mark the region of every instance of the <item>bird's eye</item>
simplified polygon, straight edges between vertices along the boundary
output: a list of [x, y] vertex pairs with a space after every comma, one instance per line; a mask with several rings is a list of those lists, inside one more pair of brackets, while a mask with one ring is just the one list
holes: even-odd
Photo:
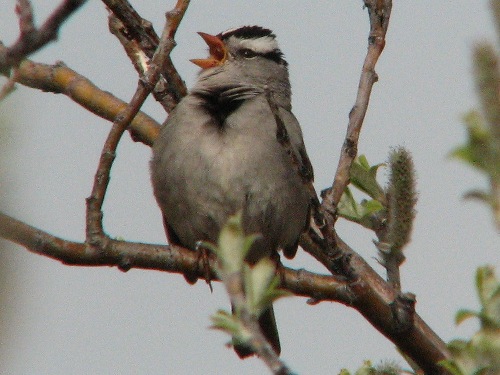
[[252, 58], [257, 56], [257, 53], [254, 51], [250, 49], [244, 49], [241, 51], [241, 55], [246, 58]]

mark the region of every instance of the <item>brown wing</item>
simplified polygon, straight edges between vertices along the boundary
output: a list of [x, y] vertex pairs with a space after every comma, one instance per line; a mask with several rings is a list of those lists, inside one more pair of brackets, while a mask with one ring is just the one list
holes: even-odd
[[[314, 175], [313, 168], [309, 158], [304, 148], [299, 148], [300, 161], [301, 163], [298, 171], [302, 180], [305, 189], [307, 189], [310, 195], [309, 213], [306, 217], [303, 232], [308, 231], [310, 224], [310, 216], [312, 212], [314, 213], [318, 208], [320, 204], [315, 190], [313, 185]], [[291, 259], [295, 256], [298, 248], [299, 237], [296, 242], [291, 246], [283, 248], [283, 253], [287, 259]]]

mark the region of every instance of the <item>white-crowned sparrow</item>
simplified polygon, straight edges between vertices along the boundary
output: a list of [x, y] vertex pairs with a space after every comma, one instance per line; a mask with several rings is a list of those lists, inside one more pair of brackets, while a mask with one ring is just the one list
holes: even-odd
[[[248, 234], [257, 232], [263, 236], [253, 244], [246, 261], [253, 263], [282, 249], [287, 257], [292, 257], [296, 251], [300, 234], [308, 225], [310, 197], [299, 169], [307, 169], [312, 179], [312, 171], [305, 149], [299, 124], [291, 111], [291, 94], [287, 65], [271, 30], [256, 26], [245, 26], [223, 32], [215, 36], [199, 33], [209, 46], [210, 57], [191, 61], [202, 68], [195, 86], [169, 115], [153, 147], [151, 169], [154, 194], [162, 211], [169, 242], [193, 249], [199, 240], [216, 242], [219, 232], [230, 216], [242, 210], [244, 231]], [[264, 333], [279, 355], [280, 345], [272, 307], [258, 318]], [[289, 139], [288, 149], [278, 142], [276, 114], [279, 110], [278, 116], [285, 126]], [[235, 346], [235, 350], [242, 358], [252, 353], [248, 347]], [[279, 109], [273, 113], [270, 107], [267, 92]], [[296, 162], [292, 162], [289, 150], [295, 154]]]

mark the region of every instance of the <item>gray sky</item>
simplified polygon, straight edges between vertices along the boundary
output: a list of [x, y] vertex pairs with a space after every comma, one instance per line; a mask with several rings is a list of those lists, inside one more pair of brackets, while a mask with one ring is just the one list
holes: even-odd
[[[359, 148], [372, 164], [385, 161], [390, 147], [404, 144], [413, 154], [418, 176], [419, 203], [413, 241], [406, 250], [407, 260], [402, 269], [402, 288], [417, 294], [417, 311], [444, 340], [471, 334], [477, 326], [472, 321], [456, 329], [452, 320], [459, 307], [478, 308], [473, 283], [475, 267], [487, 263], [498, 265], [498, 239], [487, 207], [475, 202], [463, 202], [462, 195], [469, 189], [487, 187], [483, 176], [446, 157], [450, 151], [466, 139], [460, 116], [477, 104], [471, 77], [470, 50], [475, 41], [487, 39], [497, 43], [486, 0], [421, 1], [395, 1], [385, 50], [377, 69], [381, 81], [375, 85]], [[0, 372], [7, 374], [253, 374], [267, 371], [257, 359], [241, 361], [224, 344], [230, 337], [208, 329], [210, 316], [219, 308], [228, 308], [227, 297], [219, 284], [212, 295], [203, 281], [190, 287], [181, 276], [151, 271], [69, 267], [12, 245], [6, 261], [15, 274], [12, 280], [13, 291], [4, 308], [12, 313], [0, 343]], [[353, 104], [366, 47], [368, 20], [361, 1], [193, 1], [179, 31], [173, 59], [189, 87], [193, 84], [198, 69], [187, 59], [206, 56], [206, 47], [196, 31], [215, 33], [238, 25], [255, 24], [273, 28], [290, 65], [294, 111], [302, 126], [308, 151], [314, 166], [318, 191], [331, 184], [347, 122], [347, 116]], [[15, 217], [66, 239], [84, 240], [84, 200], [89, 194], [99, 155], [110, 124], [85, 111], [62, 95], [46, 94], [20, 86], [0, 107], [0, 111], [15, 119], [8, 133], [10, 169], [2, 184], [10, 188], [9, 199], [0, 201], [0, 208]], [[279, 300], [275, 307], [283, 348], [282, 357], [292, 369], [301, 374], [336, 374], [343, 366], [355, 370], [365, 360], [400, 359], [392, 344], [372, 328], [356, 311], [332, 302], [309, 307], [302, 297]], [[100, 1], [90, 1], [63, 27], [59, 40], [31, 57], [35, 61], [52, 64], [60, 60], [101, 87], [128, 101], [132, 96], [138, 79], [118, 42], [107, 32], [107, 13]], [[150, 149], [125, 137], [120, 146], [105, 204], [105, 228], [110, 235], [136, 241], [164, 243], [164, 235], [159, 211], [152, 197], [148, 172]], [[373, 234], [349, 223], [339, 223], [340, 235], [381, 272], [374, 258]], [[158, 33], [162, 30], [165, 8], [171, 8], [176, 1], [132, 1], [143, 17], [152, 21]], [[17, 36], [17, 21], [14, 14], [15, 0], [6, 0], [0, 14], [0, 39], [9, 46]], [[287, 265], [323, 272], [323, 267], [303, 253]], [[41, 22], [59, 1], [34, 1], [37, 20]], [[161, 123], [166, 116], [160, 106], [151, 99], [143, 109]]]

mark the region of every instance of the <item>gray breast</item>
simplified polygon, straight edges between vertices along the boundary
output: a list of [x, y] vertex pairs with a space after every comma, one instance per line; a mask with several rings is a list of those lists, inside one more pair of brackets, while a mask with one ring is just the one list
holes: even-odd
[[276, 124], [263, 95], [238, 103], [237, 110], [227, 112], [223, 118], [208, 108], [205, 102], [189, 94], [171, 114], [154, 145], [151, 166], [153, 184], [155, 195], [167, 221], [182, 244], [193, 249], [198, 240], [216, 241], [219, 231], [230, 215], [243, 209], [243, 224], [246, 233], [262, 233], [262, 239], [252, 249], [249, 260], [255, 260], [281, 247], [294, 246], [307, 220], [309, 198], [302, 183], [285, 151], [276, 139]]

